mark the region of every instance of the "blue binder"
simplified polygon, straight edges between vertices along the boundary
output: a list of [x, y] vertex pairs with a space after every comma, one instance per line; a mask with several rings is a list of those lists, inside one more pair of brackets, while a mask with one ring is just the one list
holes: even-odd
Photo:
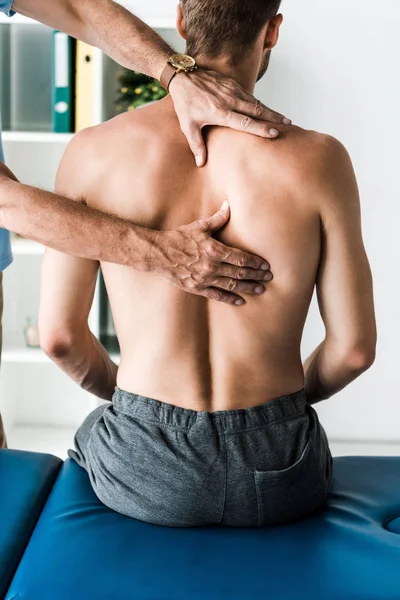
[[52, 100], [53, 112], [53, 131], [59, 133], [68, 133], [73, 131], [73, 101], [74, 97], [73, 90], [73, 41], [68, 35], [62, 32], [55, 31], [53, 35], [53, 84], [52, 88], [53, 96]]

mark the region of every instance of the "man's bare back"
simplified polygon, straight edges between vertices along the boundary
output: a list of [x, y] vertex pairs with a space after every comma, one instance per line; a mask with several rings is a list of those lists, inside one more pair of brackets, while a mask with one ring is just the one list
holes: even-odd
[[219, 238], [226, 243], [263, 256], [271, 263], [275, 276], [263, 295], [248, 298], [246, 305], [238, 309], [184, 293], [162, 278], [108, 263], [101, 264], [121, 350], [121, 360], [117, 382], [121, 389], [198, 411], [213, 411], [249, 407], [298, 390], [304, 386], [304, 373], [300, 355], [302, 333], [317, 276], [321, 245], [321, 203], [317, 193], [324, 158], [338, 143], [325, 136], [295, 128], [274, 142], [222, 128], [212, 129], [207, 135], [209, 158], [206, 167], [197, 170], [168, 97], [157, 104], [118, 117], [107, 123], [78, 135], [67, 155], [64, 178], [62, 168], [58, 178], [58, 190], [77, 198], [83, 198], [90, 206], [152, 228], [171, 229], [210, 214], [227, 198], [231, 208], [231, 220]]
[[[102, 265], [122, 354], [119, 370], [87, 326], [99, 263], [47, 251], [44, 259], [40, 325], [42, 347], [81, 387], [111, 402], [94, 410], [79, 428], [69, 455], [87, 470], [97, 495], [110, 508], [136, 518], [161, 525], [187, 526], [212, 524], [246, 526], [279, 524], [305, 515], [322, 506], [329, 492], [332, 475], [332, 458], [325, 433], [311, 404], [329, 398], [365, 371], [374, 361], [376, 336], [371, 275], [362, 239], [358, 189], [350, 160], [342, 145], [330, 137], [292, 127], [276, 141], [261, 140], [242, 132], [219, 128], [207, 131], [208, 164], [197, 170], [169, 98], [79, 134], [69, 146], [57, 175], [57, 189], [66, 195], [108, 213], [160, 230], [175, 228], [211, 214], [227, 199], [231, 206], [231, 221], [219, 234], [223, 242], [260, 255], [271, 264], [274, 278], [263, 294], [247, 298], [245, 306], [230, 306], [184, 293], [160, 277], [109, 264]], [[256, 0], [245, 7], [252, 19], [246, 20], [241, 0], [224, 0], [217, 18], [211, 1], [181, 0], [178, 10], [177, 29], [207, 66], [230, 74], [250, 92], [268, 66], [270, 52], [277, 42], [282, 16], [277, 13], [279, 2]], [[300, 354], [301, 336], [315, 285], [325, 330], [325, 339], [302, 366]], [[220, 22], [230, 22], [233, 27], [221, 32]]]

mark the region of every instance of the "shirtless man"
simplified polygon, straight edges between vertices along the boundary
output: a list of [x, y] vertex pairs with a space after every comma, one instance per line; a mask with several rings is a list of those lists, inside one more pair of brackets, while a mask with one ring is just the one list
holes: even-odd
[[[228, 199], [231, 207], [231, 220], [218, 239], [270, 259], [275, 277], [265, 291], [238, 309], [183, 292], [166, 280], [120, 266], [75, 258], [48, 250], [43, 263], [40, 326], [42, 345], [47, 354], [83, 388], [112, 403], [101, 406], [90, 415], [78, 431], [71, 456], [88, 471], [96, 495], [109, 507], [138, 519], [168, 526], [230, 525], [235, 526], [262, 526], [285, 522], [305, 515], [323, 506], [331, 485], [332, 459], [324, 431], [311, 404], [331, 397], [372, 365], [375, 355], [376, 335], [371, 274], [362, 239], [359, 198], [355, 177], [346, 149], [332, 137], [294, 127], [274, 143], [225, 128], [210, 128], [207, 133], [208, 161], [204, 168], [196, 170], [169, 97], [162, 101], [78, 134], [67, 149], [58, 173], [57, 190], [72, 199], [147, 227], [165, 230], [202, 218]], [[212, 11], [215, 0], [182, 0], [178, 12], [178, 30], [187, 40], [187, 50], [200, 64], [230, 76], [252, 93], [256, 80], [264, 74], [282, 22], [278, 0], [246, 0], [226, 0]], [[100, 265], [105, 280], [121, 350], [119, 369], [90, 332], [87, 321]], [[302, 333], [315, 285], [326, 332], [325, 339], [303, 366], [300, 353]]]

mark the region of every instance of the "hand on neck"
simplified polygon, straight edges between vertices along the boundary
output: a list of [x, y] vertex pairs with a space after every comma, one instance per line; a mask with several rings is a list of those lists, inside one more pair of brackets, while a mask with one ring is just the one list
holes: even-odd
[[260, 66], [260, 62], [253, 54], [249, 54], [239, 61], [234, 61], [229, 57], [225, 57], [211, 58], [203, 56], [194, 56], [199, 67], [202, 68], [215, 71], [221, 74], [231, 78], [241, 85], [243, 88], [253, 94], [258, 75]]

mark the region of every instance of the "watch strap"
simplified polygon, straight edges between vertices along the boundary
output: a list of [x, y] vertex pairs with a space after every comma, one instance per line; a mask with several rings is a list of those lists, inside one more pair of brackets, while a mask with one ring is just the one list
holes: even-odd
[[168, 61], [161, 75], [160, 80], [161, 85], [168, 91], [169, 90], [169, 86], [172, 80], [177, 73], [177, 68], [173, 67]]

